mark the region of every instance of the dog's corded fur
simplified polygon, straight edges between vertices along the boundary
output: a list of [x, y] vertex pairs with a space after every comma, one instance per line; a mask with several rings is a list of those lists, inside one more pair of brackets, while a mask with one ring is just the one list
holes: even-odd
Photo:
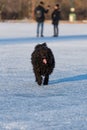
[[[33, 70], [36, 78], [36, 83], [37, 81], [38, 85], [41, 85], [43, 83], [45, 85], [47, 85], [49, 80], [49, 75], [52, 73], [55, 66], [55, 61], [54, 56], [50, 48], [47, 47], [46, 43], [42, 43], [44, 44], [40, 44], [36, 45], [35, 49], [32, 54], [31, 57], [31, 62], [33, 66]], [[43, 78], [44, 76], [44, 80]]]

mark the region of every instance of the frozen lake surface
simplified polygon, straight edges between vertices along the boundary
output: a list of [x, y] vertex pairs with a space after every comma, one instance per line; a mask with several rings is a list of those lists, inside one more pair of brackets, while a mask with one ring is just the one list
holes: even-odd
[[[87, 24], [60, 24], [59, 27], [60, 34], [58, 38], [52, 37], [53, 33], [53, 29], [51, 24], [45, 24], [44, 29], [44, 38], [36, 38], [36, 23], [0, 23], [0, 130], [87, 130], [87, 56]], [[44, 43], [42, 42], [47, 42], [47, 44], [52, 50], [55, 56], [56, 64], [54, 71], [50, 76], [49, 85], [47, 86], [38, 86], [35, 81], [34, 75], [32, 70], [31, 59], [31, 54], [34, 49], [35, 45], [39, 43]]]

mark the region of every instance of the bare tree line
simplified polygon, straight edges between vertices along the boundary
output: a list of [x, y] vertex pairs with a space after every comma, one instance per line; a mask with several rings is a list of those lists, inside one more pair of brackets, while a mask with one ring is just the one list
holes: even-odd
[[[38, 5], [41, 0], [0, 0], [0, 15], [1, 19], [20, 19], [27, 18], [31, 19], [34, 18], [33, 11], [34, 13], [34, 8]], [[73, 7], [75, 8], [75, 12], [77, 16], [77, 18], [78, 20], [87, 19], [87, 0], [43, 0], [45, 4], [45, 8], [48, 5], [50, 5], [50, 10], [47, 16], [45, 17], [48, 19], [52, 18], [50, 17], [53, 10], [55, 4], [58, 3], [60, 4], [61, 10], [61, 19], [63, 20], [67, 20], [70, 12], [70, 8]]]

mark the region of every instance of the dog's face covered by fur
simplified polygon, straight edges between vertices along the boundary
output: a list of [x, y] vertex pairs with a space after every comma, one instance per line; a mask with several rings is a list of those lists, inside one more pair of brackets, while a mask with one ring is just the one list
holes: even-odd
[[42, 43], [44, 44], [40, 44], [36, 45], [34, 52], [33, 51], [31, 59], [33, 67], [33, 69], [36, 77], [37, 73], [39, 75], [43, 75], [43, 76], [51, 74], [55, 65], [55, 62], [53, 54], [51, 50], [51, 49], [48, 48], [46, 44], [47, 43]]
[[41, 45], [37, 45], [35, 48], [36, 51], [38, 51], [38, 59], [42, 64], [46, 65], [48, 63], [47, 59], [48, 61], [47, 49], [48, 49], [45, 43]]

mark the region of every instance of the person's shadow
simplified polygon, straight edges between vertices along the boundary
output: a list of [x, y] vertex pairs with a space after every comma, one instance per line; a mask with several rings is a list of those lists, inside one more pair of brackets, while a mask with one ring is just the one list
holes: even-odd
[[55, 84], [67, 82], [76, 81], [87, 80], [87, 74], [81, 74], [83, 75], [79, 75], [71, 77], [63, 78], [56, 80], [52, 80], [48, 83], [51, 84]]

